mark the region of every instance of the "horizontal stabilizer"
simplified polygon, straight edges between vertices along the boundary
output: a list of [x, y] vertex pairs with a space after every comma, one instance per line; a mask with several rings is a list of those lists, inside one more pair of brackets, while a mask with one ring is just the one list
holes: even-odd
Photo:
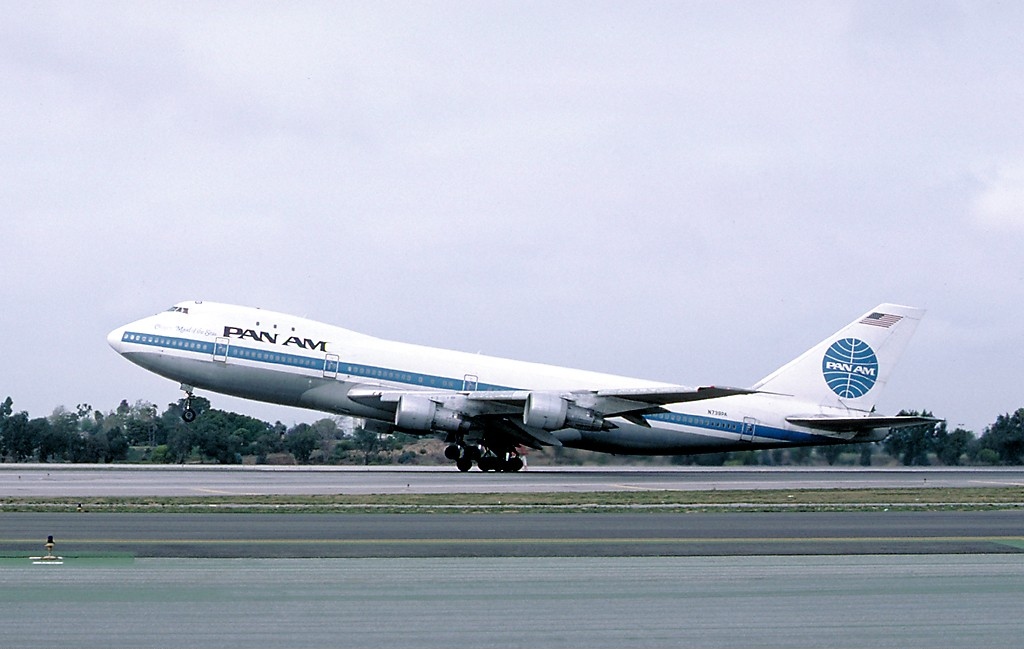
[[932, 417], [906, 415], [908, 416], [873, 416], [851, 417], [829, 417], [825, 416], [805, 417], [787, 417], [787, 421], [793, 424], [835, 433], [867, 431], [877, 429], [899, 428], [918, 425], [939, 423], [944, 420]]

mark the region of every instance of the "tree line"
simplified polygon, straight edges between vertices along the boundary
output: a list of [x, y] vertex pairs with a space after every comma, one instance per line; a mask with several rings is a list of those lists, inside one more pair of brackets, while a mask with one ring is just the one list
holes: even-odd
[[[200, 416], [190, 425], [181, 420], [185, 399], [169, 404], [161, 413], [152, 402], [123, 400], [113, 411], [104, 412], [82, 403], [72, 409], [58, 407], [47, 417], [31, 418], [27, 412], [15, 410], [11, 396], [0, 403], [0, 462], [112, 463], [116, 462], [258, 464], [446, 464], [440, 441], [405, 435], [383, 435], [359, 426], [351, 418], [325, 417], [310, 424], [301, 423], [288, 427], [278, 421], [273, 424], [241, 414], [212, 408], [207, 398], [193, 397], [192, 406]], [[546, 449], [531, 454], [532, 460], [553, 464], [632, 462], [712, 465], [735, 464], [795, 465], [819, 463], [872, 465], [897, 462], [907, 466], [948, 465], [1018, 465], [1024, 463], [1024, 407], [999, 417], [979, 435], [959, 427], [950, 432], [945, 422], [897, 429], [879, 443], [790, 448], [658, 458], [618, 458], [569, 449]], [[903, 411], [899, 414], [931, 414], [927, 412]]]
[[185, 398], [170, 404], [161, 413], [154, 404], [140, 400], [131, 405], [125, 399], [111, 412], [102, 412], [87, 404], [79, 404], [72, 410], [60, 406], [48, 417], [31, 418], [26, 412], [15, 412], [12, 399], [8, 397], [0, 406], [0, 462], [102, 463], [125, 462], [174, 463], [198, 462], [226, 464], [255, 463], [299, 463], [376, 464], [412, 460], [402, 454], [402, 446], [414, 440], [408, 436], [380, 436], [361, 428], [347, 427], [341, 418], [323, 418], [311, 424], [301, 423], [288, 427], [278, 421], [274, 424], [241, 414], [212, 408], [207, 398], [193, 397], [192, 407], [200, 416], [188, 425], [180, 417], [185, 408]]

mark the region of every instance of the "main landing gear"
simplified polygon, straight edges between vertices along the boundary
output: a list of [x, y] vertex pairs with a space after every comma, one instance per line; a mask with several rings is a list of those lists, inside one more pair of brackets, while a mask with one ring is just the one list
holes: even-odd
[[510, 451], [498, 454], [486, 447], [469, 445], [462, 443], [452, 443], [445, 448], [445, 457], [450, 460], [454, 460], [458, 469], [463, 472], [469, 471], [475, 462], [481, 471], [510, 472], [517, 472], [523, 469], [525, 464], [521, 456], [516, 451]]

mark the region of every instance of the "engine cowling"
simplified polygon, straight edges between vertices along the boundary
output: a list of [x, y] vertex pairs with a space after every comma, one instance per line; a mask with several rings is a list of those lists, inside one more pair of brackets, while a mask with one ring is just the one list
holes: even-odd
[[428, 398], [412, 395], [404, 395], [400, 397], [396, 410], [394, 422], [396, 426], [403, 429], [420, 431], [441, 430], [455, 432], [461, 429], [465, 422], [462, 413], [441, 406]]
[[523, 421], [526, 426], [548, 430], [556, 430], [564, 427], [568, 411], [568, 401], [556, 394], [531, 392], [527, 397], [523, 412]]
[[568, 427], [589, 430], [601, 430], [605, 424], [604, 419], [596, 413], [590, 410], [579, 406], [555, 393], [531, 392], [527, 397], [523, 412], [523, 421], [526, 426], [548, 430], [556, 430]]

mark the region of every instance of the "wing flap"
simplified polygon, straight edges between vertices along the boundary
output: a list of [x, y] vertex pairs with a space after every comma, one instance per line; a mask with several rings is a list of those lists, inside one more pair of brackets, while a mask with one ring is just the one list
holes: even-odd
[[535, 449], [540, 449], [544, 446], [563, 447], [562, 442], [550, 432], [545, 430], [526, 426], [521, 422], [514, 419], [503, 419], [500, 423], [501, 430], [521, 443]]

